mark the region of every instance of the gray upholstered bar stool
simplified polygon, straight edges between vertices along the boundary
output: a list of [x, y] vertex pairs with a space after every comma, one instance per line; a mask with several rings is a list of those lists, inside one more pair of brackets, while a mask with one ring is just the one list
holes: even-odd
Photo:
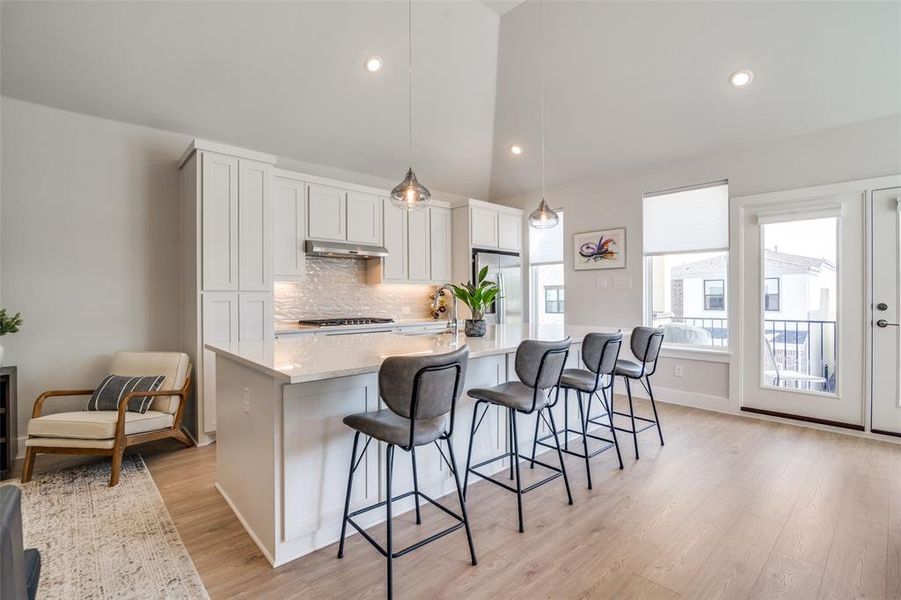
[[[523, 489], [521, 483], [519, 463], [520, 458], [516, 418], [516, 413], [529, 414], [537, 412], [537, 419], [544, 419], [551, 431], [557, 432], [551, 409], [559, 398], [559, 384], [570, 345], [570, 337], [560, 341], [525, 340], [518, 346], [515, 358], [515, 370], [519, 380], [511, 381], [489, 388], [475, 388], [468, 391], [469, 396], [475, 398], [464, 482], [464, 499], [470, 472], [517, 495], [519, 531], [524, 532], [522, 495], [561, 476], [563, 477], [569, 505], [573, 502], [558, 438], [554, 432], [560, 468], [533, 459], [533, 462], [553, 471], [552, 475]], [[473, 441], [484, 416], [492, 405], [507, 409], [510, 448], [508, 452], [476, 464], [471, 465]], [[476, 470], [477, 469], [507, 457], [511, 457], [510, 474], [511, 480], [515, 470], [515, 488]], [[481, 404], [486, 407], [479, 417], [479, 411]]]
[[[344, 423], [356, 431], [351, 458], [338, 556], [343, 557], [346, 526], [350, 524], [387, 559], [387, 597], [393, 597], [393, 560], [461, 528], [465, 528], [472, 564], [477, 564], [475, 551], [451, 441], [456, 403], [462, 387], [469, 355], [469, 348], [465, 346], [453, 352], [439, 355], [387, 358], [381, 365], [378, 376], [379, 396], [388, 408], [378, 411], [353, 414], [344, 418]], [[421, 524], [420, 498], [429, 502], [458, 522], [452, 526], [400, 550], [393, 550], [392, 527], [392, 503], [412, 495], [415, 499], [416, 523]], [[386, 500], [349, 513], [353, 475], [372, 439], [386, 443]], [[458, 515], [419, 490], [415, 454], [416, 447], [435, 444], [454, 478], [461, 511]], [[392, 497], [392, 477], [395, 448], [411, 452], [414, 490]], [[357, 515], [386, 505], [387, 540], [384, 548], [353, 520]], [[357, 459], [358, 445], [361, 435], [367, 437], [365, 446]], [[446, 441], [447, 457], [438, 442]]]
[[[617, 430], [632, 434], [636, 459], [639, 459], [638, 433], [656, 427], [658, 432], [661, 445], [665, 445], [649, 377], [655, 373], [660, 352], [664, 337], [664, 328], [637, 327], [632, 330], [630, 342], [631, 351], [638, 362], [622, 358], [617, 360], [615, 374], [623, 378], [626, 388], [629, 406], [629, 413], [613, 411], [614, 415], [625, 416], [631, 418], [631, 428], [616, 427]], [[649, 395], [654, 417], [650, 418], [635, 416], [630, 383], [633, 379], [639, 381]], [[647, 424], [639, 429], [636, 426], [636, 420]]]
[[[615, 449], [620, 469], [624, 469], [608, 397], [612, 397], [615, 368], [622, 344], [623, 336], [621, 332], [615, 333], [589, 333], [582, 342], [581, 355], [585, 369], [564, 369], [559, 386], [564, 390], [564, 427], [562, 431], [564, 438], [563, 452], [584, 459], [586, 467], [588, 489], [592, 489], [590, 466], [590, 459], [595, 456], [612, 448]], [[580, 426], [578, 430], [569, 428], [569, 393], [571, 389], [576, 393]], [[568, 438], [571, 433], [582, 437], [582, 451], [570, 450], [568, 446]], [[591, 419], [591, 399], [596, 396], [604, 412], [600, 417]], [[609, 428], [611, 439], [587, 431], [590, 424]], [[536, 434], [532, 457], [534, 458], [537, 445], [552, 447], [546, 442], [553, 434], [538, 438], [538, 425], [536, 421]], [[589, 438], [602, 442], [601, 446], [589, 452], [588, 444]], [[605, 417], [607, 422], [602, 422], [597, 419]], [[588, 397], [583, 404], [583, 393]]]

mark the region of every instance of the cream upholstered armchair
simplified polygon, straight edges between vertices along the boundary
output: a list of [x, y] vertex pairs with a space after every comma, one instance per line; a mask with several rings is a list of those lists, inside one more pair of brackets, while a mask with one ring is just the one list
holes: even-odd
[[[32, 417], [27, 426], [26, 450], [21, 481], [25, 483], [31, 479], [36, 455], [42, 453], [100, 455], [113, 457], [109, 486], [115, 486], [119, 480], [123, 452], [127, 447], [168, 437], [174, 438], [188, 446], [194, 445], [191, 439], [182, 429], [182, 421], [191, 381], [191, 364], [187, 354], [176, 352], [119, 352], [114, 357], [108, 374], [126, 376], [165, 376], [158, 390], [123, 393], [118, 402], [118, 410], [87, 410], [41, 415], [45, 401], [52, 397], [90, 396], [95, 391], [90, 389], [57, 390], [44, 392], [35, 400]], [[145, 413], [126, 411], [129, 401], [139, 397], [153, 398]]]

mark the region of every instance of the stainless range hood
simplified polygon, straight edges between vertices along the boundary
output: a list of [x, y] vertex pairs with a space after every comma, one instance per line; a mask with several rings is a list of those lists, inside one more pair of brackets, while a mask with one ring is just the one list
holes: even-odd
[[360, 244], [339, 242], [306, 240], [305, 243], [305, 251], [307, 255], [341, 258], [352, 258], [363, 259], [384, 257], [388, 256], [388, 250], [382, 246]]

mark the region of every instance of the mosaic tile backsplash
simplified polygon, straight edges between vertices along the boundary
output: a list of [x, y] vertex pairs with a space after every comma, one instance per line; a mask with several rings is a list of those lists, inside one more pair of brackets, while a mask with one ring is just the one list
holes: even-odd
[[[302, 282], [276, 282], [274, 293], [274, 308], [276, 321], [287, 320], [361, 316], [406, 319], [431, 318], [429, 295], [434, 291], [434, 286], [412, 285], [371, 285], [367, 283], [367, 261], [350, 259], [307, 256], [306, 262], [306, 280]], [[404, 314], [404, 307], [409, 308], [409, 312]]]

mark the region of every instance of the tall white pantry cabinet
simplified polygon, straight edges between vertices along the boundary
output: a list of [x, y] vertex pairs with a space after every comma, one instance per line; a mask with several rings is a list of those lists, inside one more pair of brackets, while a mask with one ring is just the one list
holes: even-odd
[[184, 416], [199, 445], [212, 441], [216, 426], [215, 377], [215, 355], [203, 347], [206, 342], [261, 339], [273, 336], [272, 212], [273, 166], [277, 157], [195, 139], [180, 162], [179, 183], [181, 282], [180, 289], [182, 348], [191, 358], [194, 365], [194, 411], [187, 411]]

